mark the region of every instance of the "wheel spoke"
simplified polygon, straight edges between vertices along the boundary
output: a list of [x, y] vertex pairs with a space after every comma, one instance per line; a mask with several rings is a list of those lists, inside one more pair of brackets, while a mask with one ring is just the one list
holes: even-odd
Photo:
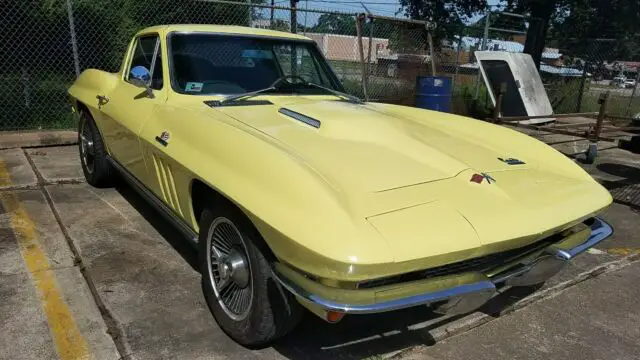
[[230, 248], [234, 242], [233, 240], [236, 238], [235, 233], [235, 231], [229, 226], [225, 226], [221, 228], [221, 229], [225, 236], [224, 235], [224, 239], [229, 246]]
[[217, 285], [218, 289], [219, 292], [225, 289], [231, 282], [231, 278], [229, 277], [227, 277], [227, 278], [223, 280]]
[[209, 276], [218, 300], [218, 304], [231, 319], [238, 320], [246, 317], [253, 301], [253, 286], [251, 280], [251, 267], [247, 260], [246, 247], [243, 237], [237, 228], [229, 219], [222, 217], [217, 217], [209, 227], [207, 245], [210, 250]]
[[242, 293], [241, 308], [243, 309], [247, 307], [249, 303], [249, 298], [250, 294], [249, 292], [249, 288], [244, 288], [243, 290], [242, 288]]
[[225, 254], [226, 252], [227, 254], [230, 249], [230, 245], [221, 237], [217, 234], [214, 233], [213, 237], [213, 241], [214, 243], [219, 245], [218, 250], [224, 250]]

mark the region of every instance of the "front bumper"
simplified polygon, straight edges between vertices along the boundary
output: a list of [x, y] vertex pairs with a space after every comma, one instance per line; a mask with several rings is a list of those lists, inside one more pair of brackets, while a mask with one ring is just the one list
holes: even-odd
[[598, 218], [593, 218], [590, 224], [590, 235], [585, 239], [584, 234], [577, 243], [575, 238], [568, 237], [544, 249], [533, 258], [529, 257], [495, 274], [489, 276], [479, 273], [467, 273], [401, 284], [389, 285], [374, 289], [352, 290], [333, 288], [320, 284], [281, 264], [275, 267], [274, 274], [282, 286], [296, 296], [302, 303], [315, 312], [321, 311], [348, 314], [362, 314], [386, 312], [421, 305], [432, 305], [437, 312], [449, 314], [460, 314], [472, 311], [481, 306], [495, 294], [497, 286], [507, 285], [514, 286], [526, 286], [543, 282], [555, 274], [571, 259], [609, 237], [613, 231], [610, 225]]

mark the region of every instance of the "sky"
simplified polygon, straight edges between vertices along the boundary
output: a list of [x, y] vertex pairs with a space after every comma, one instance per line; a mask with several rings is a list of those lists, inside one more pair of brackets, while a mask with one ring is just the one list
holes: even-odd
[[[328, 9], [349, 12], [364, 11], [363, 7], [360, 0], [300, 0], [299, 7], [303, 8], [307, 6], [313, 9]], [[362, 2], [372, 13], [380, 15], [391, 16], [402, 16], [402, 14], [396, 14], [396, 13], [400, 7], [399, 0], [369, 0]], [[489, 5], [496, 5], [500, 0], [489, 0]], [[276, 3], [288, 4], [290, 0], [277, 0]]]

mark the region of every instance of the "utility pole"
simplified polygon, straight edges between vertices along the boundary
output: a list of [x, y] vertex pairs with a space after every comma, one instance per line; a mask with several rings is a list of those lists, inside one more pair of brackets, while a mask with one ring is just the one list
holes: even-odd
[[297, 31], [297, 16], [296, 7], [299, 0], [290, 0], [290, 6], [291, 8], [290, 13], [291, 17], [290, 19], [291, 25], [291, 30], [290, 32], [295, 34]]

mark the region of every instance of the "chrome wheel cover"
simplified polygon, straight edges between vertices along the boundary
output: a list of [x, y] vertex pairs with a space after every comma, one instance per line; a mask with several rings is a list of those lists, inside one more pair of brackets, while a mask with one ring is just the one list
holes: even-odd
[[253, 297], [253, 284], [251, 280], [251, 268], [248, 259], [245, 241], [236, 226], [227, 218], [219, 217], [214, 220], [208, 229], [207, 238], [207, 256], [209, 279], [219, 305], [230, 318], [237, 321], [246, 318], [252, 305]]
[[81, 123], [80, 140], [80, 153], [83, 164], [88, 173], [92, 174], [94, 170], [95, 158], [94, 143], [92, 134], [91, 130], [87, 124], [87, 120], [82, 119]]

